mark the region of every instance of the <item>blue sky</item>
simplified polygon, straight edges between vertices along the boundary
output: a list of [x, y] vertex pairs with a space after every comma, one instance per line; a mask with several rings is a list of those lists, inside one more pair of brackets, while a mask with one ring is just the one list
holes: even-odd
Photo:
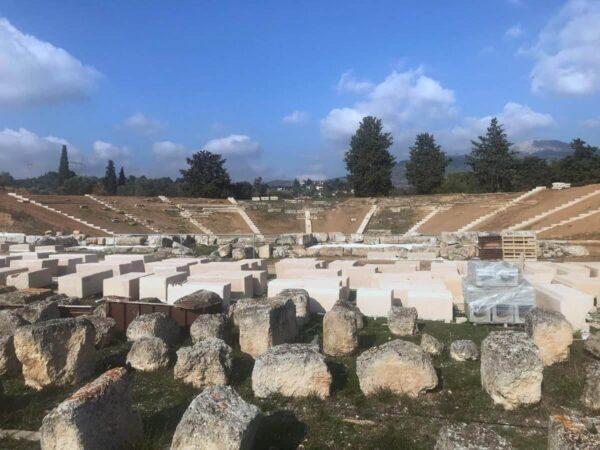
[[499, 116], [513, 141], [526, 150], [531, 139], [548, 138], [569, 140], [578, 135], [595, 144], [600, 143], [600, 112], [597, 107], [600, 88], [600, 8], [599, 0], [373, 1], [314, 1], [208, 2], [2, 0], [0, 8], [0, 168], [19, 176], [33, 175], [56, 167], [60, 145], [67, 142], [78, 171], [101, 174], [108, 158], [124, 165], [127, 173], [176, 176], [186, 156], [203, 147], [223, 154], [235, 179], [311, 177], [320, 178], [344, 174], [343, 153], [360, 118], [370, 113], [379, 116], [395, 137], [394, 154], [404, 159], [417, 132], [432, 131], [448, 153], [463, 153], [469, 149], [469, 139], [482, 132], [491, 116]]

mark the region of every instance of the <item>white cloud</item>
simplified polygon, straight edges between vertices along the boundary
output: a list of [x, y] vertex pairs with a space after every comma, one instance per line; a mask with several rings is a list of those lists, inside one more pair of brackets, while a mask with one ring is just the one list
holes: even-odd
[[161, 141], [153, 144], [153, 150], [154, 154], [162, 158], [176, 157], [182, 157], [189, 153], [185, 146], [180, 144], [175, 143], [170, 141]]
[[62, 145], [67, 145], [70, 157], [72, 161], [78, 157], [78, 150], [71, 145], [67, 140], [52, 136], [42, 137], [24, 128], [16, 130], [7, 128], [0, 132], [0, 170], [4, 171], [8, 171], [14, 176], [18, 178], [33, 176], [37, 176], [51, 170], [57, 170], [60, 153]]
[[154, 134], [164, 129], [165, 125], [164, 123], [158, 120], [149, 118], [143, 114], [138, 112], [127, 118], [126, 118], [122, 124], [118, 125], [118, 128], [125, 129], [136, 132], [141, 134], [148, 135]]
[[514, 25], [506, 30], [505, 35], [506, 38], [512, 39], [516, 39], [521, 37], [524, 33], [524, 32], [523, 28], [519, 25]]
[[497, 117], [499, 122], [503, 125], [508, 136], [509, 140], [528, 137], [533, 131], [555, 125], [555, 120], [550, 114], [540, 113], [533, 110], [528, 106], [513, 102], [506, 103], [501, 112], [493, 116], [486, 116], [478, 118], [474, 117], [468, 117], [462, 120], [462, 124], [458, 125], [451, 129], [450, 134], [442, 133], [443, 138], [447, 144], [456, 149], [463, 149], [468, 145], [469, 141], [484, 133], [490, 123], [492, 117]]
[[531, 74], [531, 86], [534, 93], [546, 93], [570, 96], [579, 96], [592, 94], [600, 90], [600, 25], [600, 2], [596, 0], [568, 0], [561, 10], [552, 18], [542, 31], [535, 46], [528, 50], [535, 60], [535, 64]]
[[92, 157], [102, 162], [102, 161], [106, 162], [110, 159], [117, 163], [117, 162], [122, 163], [130, 157], [130, 152], [128, 148], [124, 146], [123, 147], [117, 146], [111, 143], [99, 140], [98, 140], [93, 143], [93, 153]]
[[97, 70], [90, 66], [86, 66], [63, 49], [57, 47], [47, 42], [42, 41], [33, 36], [24, 34], [13, 26], [6, 18], [0, 18], [0, 106], [51, 104], [67, 100], [77, 99], [88, 96], [95, 87], [101, 75]]
[[411, 132], [412, 129], [421, 128], [439, 119], [447, 119], [455, 114], [455, 97], [453, 91], [445, 88], [437, 81], [425, 75], [422, 69], [417, 69], [404, 72], [394, 71], [380, 83], [373, 86], [363, 99], [350, 107], [332, 109], [326, 117], [321, 120], [321, 129], [324, 136], [333, 140], [345, 142], [353, 134], [362, 118], [368, 115], [373, 115], [382, 119], [386, 128], [394, 133], [395, 137]]
[[600, 128], [600, 117], [594, 117], [596, 118], [591, 118], [584, 121], [584, 126], [588, 127], [589, 128]]
[[287, 115], [282, 118], [282, 122], [286, 124], [298, 124], [302, 123], [306, 121], [308, 117], [308, 113], [303, 111], [295, 110], [294, 111]]
[[233, 134], [226, 137], [209, 140], [204, 146], [205, 149], [213, 153], [217, 153], [223, 155], [224, 157], [229, 156], [258, 156], [261, 151], [260, 145], [248, 136], [244, 135]]
[[359, 80], [354, 77], [352, 69], [342, 74], [335, 88], [340, 92], [366, 93], [373, 89], [374, 86], [371, 82], [363, 80]]

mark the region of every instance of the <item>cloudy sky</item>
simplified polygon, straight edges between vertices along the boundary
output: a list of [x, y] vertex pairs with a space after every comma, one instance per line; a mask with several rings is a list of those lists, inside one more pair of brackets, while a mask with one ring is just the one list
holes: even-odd
[[320, 178], [344, 174], [343, 153], [355, 128], [364, 115], [380, 116], [395, 140], [393, 153], [404, 159], [417, 132], [432, 131], [448, 153], [463, 153], [469, 150], [469, 140], [482, 132], [492, 116], [500, 117], [514, 143], [522, 143], [535, 138], [570, 140], [576, 136], [600, 145], [600, 0], [532, 0], [308, 1], [278, 0], [259, 2], [235, 2], [159, 1], [3, 0], [0, 6], [0, 171], [7, 170], [19, 177], [55, 170], [61, 145], [67, 143], [76, 172], [102, 174], [108, 158], [125, 167], [127, 173], [176, 176], [190, 154], [202, 148], [223, 154], [234, 179], [311, 177]]

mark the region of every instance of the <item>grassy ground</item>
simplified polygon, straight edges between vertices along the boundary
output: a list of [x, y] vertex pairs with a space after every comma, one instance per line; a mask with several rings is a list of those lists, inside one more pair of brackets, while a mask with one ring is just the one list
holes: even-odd
[[407, 207], [408, 208], [403, 208], [397, 212], [393, 212], [388, 208], [378, 210], [369, 223], [368, 230], [374, 230], [387, 229], [393, 234], [402, 234], [409, 230], [417, 221], [415, 216], [416, 212], [413, 208]]
[[[511, 441], [516, 448], [529, 449], [545, 448], [547, 419], [550, 414], [568, 409], [585, 410], [580, 400], [585, 374], [584, 368], [589, 356], [585, 355], [580, 340], [572, 345], [570, 361], [545, 369], [542, 402], [535, 406], [508, 412], [494, 405], [480, 387], [479, 362], [454, 362], [445, 354], [433, 360], [440, 379], [440, 387], [416, 399], [396, 396], [386, 391], [367, 399], [361, 392], [355, 372], [355, 357], [327, 359], [335, 379], [331, 399], [323, 401], [315, 398], [295, 400], [278, 397], [261, 400], [253, 397], [250, 380], [253, 362], [236, 348], [232, 384], [246, 400], [259, 406], [266, 416], [257, 437], [257, 448], [291, 449], [301, 445], [306, 449], [336, 448], [371, 449], [424, 449], [433, 447], [438, 430], [445, 424], [462, 421], [486, 424]], [[186, 408], [198, 391], [173, 379], [171, 369], [154, 373], [135, 373], [134, 406], [142, 413], [146, 437], [136, 445], [138, 449], [156, 449], [168, 447], [175, 428]], [[26, 388], [20, 379], [3, 380], [5, 395], [0, 403], [0, 428], [36, 430], [40, 426], [43, 415], [77, 388], [47, 389], [39, 393]], [[426, 332], [438, 338], [448, 346], [455, 339], [469, 338], [479, 344], [493, 327], [426, 322], [421, 324], [420, 334]], [[360, 334], [360, 351], [391, 339], [384, 320], [370, 320]], [[96, 369], [98, 374], [109, 368], [123, 363], [129, 344], [122, 342], [100, 352]], [[316, 319], [305, 328], [299, 340], [307, 343], [321, 333], [321, 323]], [[30, 443], [0, 439], [0, 448], [37, 448]], [[407, 339], [419, 343], [420, 336]]]

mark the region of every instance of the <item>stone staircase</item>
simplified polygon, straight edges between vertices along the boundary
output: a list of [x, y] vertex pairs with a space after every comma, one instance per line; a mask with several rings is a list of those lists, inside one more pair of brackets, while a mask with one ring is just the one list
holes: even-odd
[[168, 197], [161, 195], [158, 196], [159, 200], [160, 200], [165, 203], [171, 203], [170, 199]]
[[544, 190], [546, 190], [546, 186], [539, 186], [515, 198], [496, 210], [492, 212], [478, 218], [469, 223], [458, 230], [458, 232], [464, 232], [468, 231], [498, 214], [505, 211], [512, 206], [531, 196], [532, 196]]
[[238, 206], [237, 211], [252, 231], [254, 233], [260, 235], [262, 234], [258, 227], [256, 225], [248, 215], [245, 210], [239, 207]]
[[600, 207], [595, 209], [582, 213], [578, 215], [547, 226], [534, 230], [539, 234], [554, 228], [569, 224], [576, 221], [583, 219], [596, 214], [600, 213]]
[[[123, 211], [124, 216], [133, 221], [137, 223], [141, 224], [155, 233], [159, 234], [162, 232], [150, 224], [145, 220], [143, 220], [129, 213]], [[117, 208], [109, 203], [102, 200], [98, 198], [91, 194], [85, 194], [85, 196], [111, 210], [116, 212], [121, 213], [121, 209]]]
[[76, 222], [84, 225], [89, 228], [97, 230], [109, 235], [114, 235], [115, 233], [109, 230], [86, 221], [79, 218], [63, 212], [55, 208], [48, 206], [24, 196], [16, 193], [11, 192], [7, 194], [16, 199], [20, 203], [29, 203], [53, 212], [64, 217], [66, 217]]
[[572, 200], [557, 206], [544, 212], [511, 226], [506, 230], [513, 231], [522, 229], [539, 221], [555, 213], [568, 208], [588, 199], [597, 195], [600, 194], [600, 189], [594, 191], [576, 198]]
[[305, 233], [310, 234], [312, 233], [312, 226], [311, 215], [311, 211], [307, 209], [307, 210], [304, 211], [305, 231]]
[[412, 236], [419, 235], [418, 229], [441, 211], [448, 209], [443, 207], [436, 207], [428, 214], [422, 219], [411, 227], [408, 231], [404, 233], [403, 237], [408, 237]]
[[378, 208], [378, 204], [373, 204], [372, 206], [363, 219], [358, 228], [356, 232], [358, 234], [363, 234], [365, 231], [371, 219], [376, 212]]

